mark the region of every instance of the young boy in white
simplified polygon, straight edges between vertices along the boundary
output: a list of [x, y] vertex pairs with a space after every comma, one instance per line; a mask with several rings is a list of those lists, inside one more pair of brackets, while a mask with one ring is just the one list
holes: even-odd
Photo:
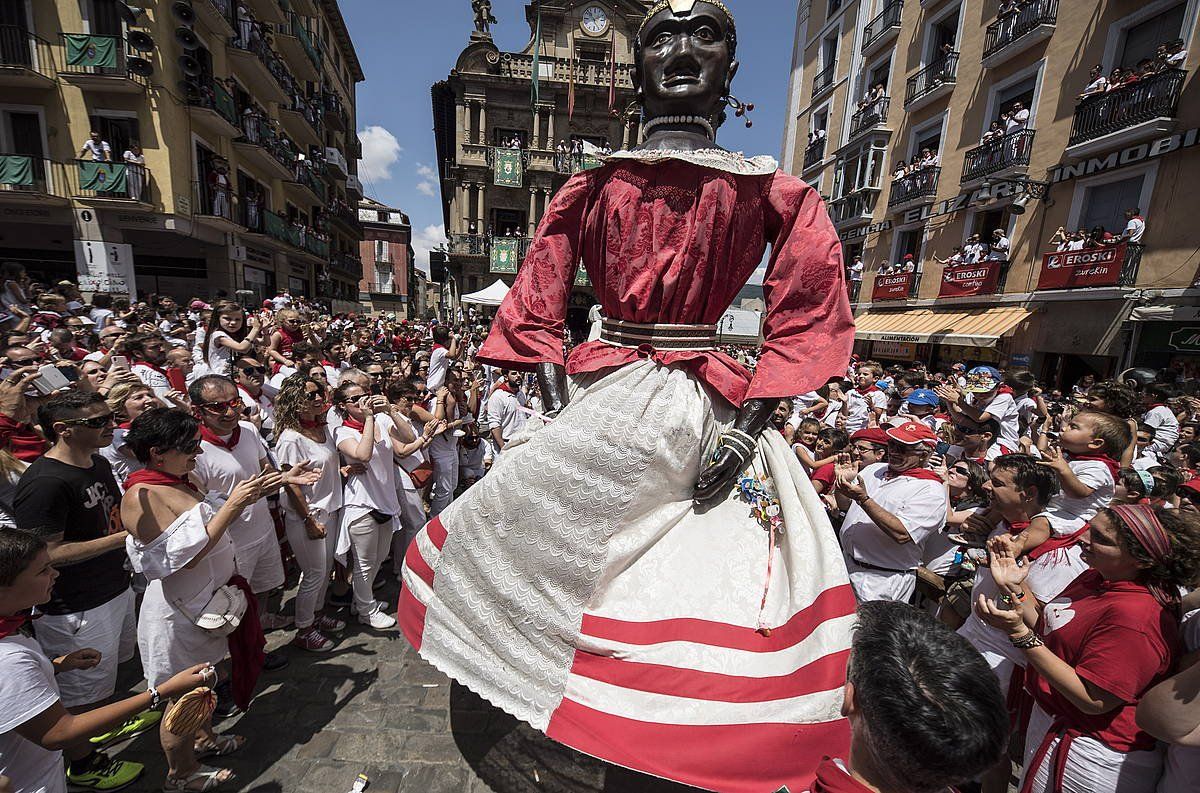
[[845, 394], [841, 409], [845, 419], [845, 429], [848, 434], [852, 434], [868, 425], [870, 413], [874, 413], [879, 420], [885, 414], [888, 404], [887, 395], [875, 383], [882, 375], [882, 367], [872, 362], [867, 362], [859, 366], [855, 374], [855, 387]]
[[1020, 448], [1020, 422], [1017, 404], [1009, 390], [1003, 388], [999, 371], [991, 367], [981, 366], [970, 370], [967, 375], [967, 383], [961, 390], [943, 386], [938, 387], [934, 392], [949, 405], [953, 417], [963, 415], [977, 422], [993, 418], [1000, 424], [999, 442], [1009, 449], [1016, 450]]
[[1161, 459], [1172, 449], [1179, 437], [1180, 425], [1174, 412], [1166, 403], [1173, 395], [1169, 388], [1161, 384], [1152, 384], [1145, 387], [1143, 394], [1143, 405], [1146, 411], [1142, 418], [1142, 422], [1154, 429], [1154, 438], [1149, 448], [1150, 452]]

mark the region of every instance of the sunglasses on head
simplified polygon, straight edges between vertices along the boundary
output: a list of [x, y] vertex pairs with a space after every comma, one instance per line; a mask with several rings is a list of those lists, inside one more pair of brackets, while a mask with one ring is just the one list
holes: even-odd
[[100, 429], [112, 423], [114, 419], [114, 414], [110, 412], [103, 415], [89, 418], [63, 419], [61, 422], [69, 426], [86, 426], [95, 429]]
[[248, 366], [241, 368], [242, 373], [248, 376], [255, 374], [263, 375], [267, 372], [267, 368], [262, 366], [254, 367]]
[[213, 414], [219, 415], [231, 411], [238, 411], [242, 409], [244, 404], [239, 397], [228, 401], [220, 402], [200, 403], [199, 407]]

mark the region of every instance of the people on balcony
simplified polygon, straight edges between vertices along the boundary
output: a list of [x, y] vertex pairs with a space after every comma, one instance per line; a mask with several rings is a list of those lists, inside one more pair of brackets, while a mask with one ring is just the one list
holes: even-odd
[[1120, 241], [1135, 244], [1141, 244], [1141, 240], [1145, 229], [1145, 221], [1141, 213], [1140, 208], [1132, 207], [1125, 211], [1124, 215], [1127, 222], [1126, 226], [1120, 237]]
[[96, 131], [92, 131], [88, 139], [83, 145], [80, 152], [80, 158], [95, 161], [109, 162], [112, 160], [111, 147], [109, 143], [103, 139], [100, 133]]
[[1081, 101], [1091, 96], [1103, 94], [1108, 90], [1109, 83], [1103, 72], [1103, 66], [1097, 63], [1089, 72], [1089, 81], [1083, 92], [1079, 96], [1079, 100]]
[[230, 181], [228, 175], [228, 163], [222, 160], [216, 160], [208, 173], [207, 179], [212, 206], [212, 215], [219, 217], [229, 217], [230, 213], [229, 193], [230, 187]]
[[976, 264], [982, 261], [986, 258], [988, 247], [981, 239], [981, 235], [977, 233], [973, 233], [968, 237], [967, 242], [963, 249], [964, 263], [969, 264]]
[[129, 148], [123, 152], [123, 160], [128, 166], [126, 180], [129, 198], [138, 201], [143, 201], [146, 184], [145, 159], [140, 143], [135, 140], [130, 142]]
[[931, 257], [940, 264], [946, 267], [953, 267], [961, 265], [965, 263], [965, 258], [962, 246], [954, 246], [950, 255], [944, 260], [938, 257], [935, 252]]
[[1011, 242], [1004, 229], [995, 229], [988, 245], [988, 249], [985, 257], [987, 261], [1008, 261]]
[[872, 86], [867, 95], [858, 103], [857, 108], [860, 115], [864, 117], [873, 117], [878, 118], [883, 116], [884, 112], [884, 104], [887, 100], [886, 89], [883, 83], [879, 82]]
[[1087, 237], [1087, 233], [1085, 229], [1080, 229], [1074, 232], [1067, 232], [1063, 226], [1059, 226], [1048, 242], [1049, 246], [1058, 252], [1064, 252], [1081, 250]]
[[1156, 57], [1162, 63], [1164, 68], [1182, 69], [1186, 60], [1187, 52], [1185, 48], [1183, 39], [1175, 39], [1173, 41], [1160, 45]]

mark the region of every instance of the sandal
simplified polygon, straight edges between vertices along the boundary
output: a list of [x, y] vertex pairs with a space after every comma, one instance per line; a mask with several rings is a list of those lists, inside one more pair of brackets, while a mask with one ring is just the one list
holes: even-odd
[[214, 743], [202, 744], [198, 742], [193, 746], [196, 759], [203, 759], [209, 757], [221, 757], [229, 755], [240, 749], [246, 743], [246, 738], [240, 735], [223, 734], [216, 735]]
[[232, 781], [236, 776], [230, 769], [216, 768], [200, 765], [195, 772], [183, 778], [168, 776], [162, 789], [166, 793], [188, 793], [210, 791], [224, 783]]

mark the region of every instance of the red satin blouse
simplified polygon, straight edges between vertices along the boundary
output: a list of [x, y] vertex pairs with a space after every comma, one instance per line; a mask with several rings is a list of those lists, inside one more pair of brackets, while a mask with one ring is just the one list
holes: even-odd
[[[803, 181], [779, 171], [768, 175], [741, 175], [677, 160], [654, 163], [623, 159], [574, 175], [552, 199], [513, 286], [500, 308], [478, 359], [494, 366], [528, 369], [541, 362], [563, 363], [563, 337], [568, 301], [578, 263], [581, 258], [607, 318], [643, 323], [716, 324], [761, 261], [768, 242], [773, 247], [764, 282], [766, 307], [765, 340], [754, 376], [727, 355], [713, 351], [654, 351], [653, 358], [661, 364], [683, 366], [737, 407], [747, 398], [787, 397], [813, 390], [843, 373], [853, 345], [854, 325], [845, 287], [840, 244], [819, 194]], [[575, 347], [566, 366], [570, 374], [592, 372], [637, 361], [640, 351], [596, 341]]]

